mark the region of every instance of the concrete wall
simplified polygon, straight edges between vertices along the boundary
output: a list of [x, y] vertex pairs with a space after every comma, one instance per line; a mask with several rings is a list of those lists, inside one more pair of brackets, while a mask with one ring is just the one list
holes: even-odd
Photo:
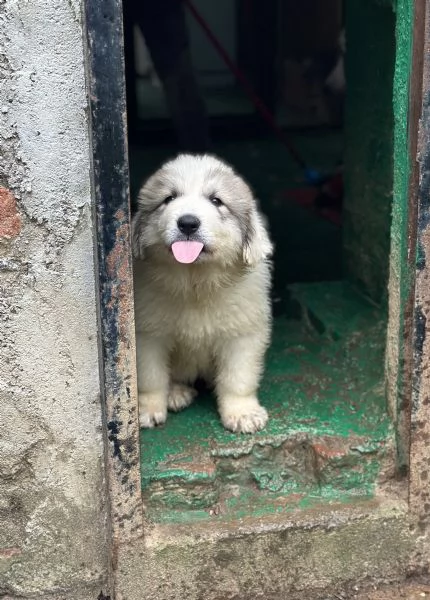
[[89, 147], [80, 0], [1, 0], [0, 5], [0, 134], [1, 138], [0, 175], [0, 403], [0, 597], [52, 598], [94, 599], [107, 584], [107, 503], [104, 480], [97, 332]]

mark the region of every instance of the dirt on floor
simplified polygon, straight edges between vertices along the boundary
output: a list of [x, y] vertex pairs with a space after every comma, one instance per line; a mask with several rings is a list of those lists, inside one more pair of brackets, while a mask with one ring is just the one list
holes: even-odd
[[378, 590], [363, 592], [357, 591], [356, 595], [343, 596], [341, 595], [333, 596], [332, 600], [424, 600], [430, 600], [430, 584], [426, 584], [408, 583], [410, 584], [395, 585], [382, 588]]

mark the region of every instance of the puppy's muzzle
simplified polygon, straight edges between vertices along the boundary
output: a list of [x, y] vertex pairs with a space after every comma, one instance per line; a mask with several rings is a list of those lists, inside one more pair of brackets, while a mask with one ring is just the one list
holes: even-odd
[[195, 216], [191, 214], [185, 214], [178, 218], [177, 223], [178, 228], [184, 235], [189, 236], [195, 233], [199, 228], [201, 224], [200, 220]]

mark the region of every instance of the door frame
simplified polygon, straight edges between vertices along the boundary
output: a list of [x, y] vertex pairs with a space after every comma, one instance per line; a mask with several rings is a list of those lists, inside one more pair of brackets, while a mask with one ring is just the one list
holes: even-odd
[[[87, 81], [89, 104], [89, 124], [92, 148], [92, 176], [99, 300], [98, 310], [100, 359], [102, 378], [106, 468], [110, 508], [111, 558], [114, 590], [115, 584], [115, 558], [120, 547], [131, 546], [144, 535], [144, 522], [140, 486], [139, 427], [137, 395], [133, 299], [132, 260], [130, 245], [130, 212], [127, 143], [126, 94], [123, 62], [124, 48], [121, 0], [84, 0], [84, 35], [87, 47]], [[430, 354], [430, 166], [430, 11], [425, 0], [414, 0], [413, 42], [409, 83], [409, 101], [407, 142], [410, 167], [407, 186], [408, 206], [404, 229], [405, 243], [401, 259], [403, 268], [399, 289], [393, 291], [393, 301], [400, 303], [400, 311], [390, 309], [391, 317], [401, 319], [397, 325], [398, 339], [391, 343], [399, 349], [391, 365], [391, 377], [395, 376], [401, 417], [398, 422], [399, 444], [406, 459], [403, 476], [408, 477], [409, 511], [418, 528], [425, 531], [430, 520], [430, 493], [428, 464], [430, 457], [430, 374], [427, 361]]]
[[129, 171], [128, 166], [126, 100], [124, 69], [124, 44], [121, 0], [84, 0], [84, 33], [87, 53], [86, 62], [90, 136], [92, 148], [92, 186], [94, 218], [96, 229], [95, 256], [98, 281], [98, 302], [99, 346], [107, 486], [110, 505], [110, 546], [113, 569], [118, 546], [129, 543], [143, 535], [143, 513], [141, 499], [139, 438], [133, 295], [132, 262], [130, 235]]

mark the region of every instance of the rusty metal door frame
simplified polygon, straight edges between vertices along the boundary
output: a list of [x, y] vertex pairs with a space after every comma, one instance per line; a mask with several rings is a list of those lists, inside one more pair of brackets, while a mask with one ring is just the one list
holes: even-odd
[[410, 328], [405, 331], [408, 354], [404, 366], [409, 370], [410, 391], [409, 424], [409, 507], [412, 514], [417, 520], [417, 526], [423, 534], [430, 524], [430, 353], [430, 6], [426, 0], [415, 0], [413, 57], [410, 90], [409, 134], [410, 138], [411, 173], [409, 191], [410, 215], [408, 233], [408, 256], [413, 277], [413, 283], [408, 301]]
[[423, 105], [423, 93], [425, 34], [427, 13], [426, 0], [415, 0], [414, 5], [412, 51], [409, 88], [408, 135], [408, 153], [410, 161], [409, 186], [408, 193], [406, 230], [402, 233], [406, 237], [405, 252], [403, 258], [405, 264], [401, 266], [403, 270], [403, 281], [399, 286], [405, 290], [389, 290], [399, 296], [395, 301], [403, 300], [403, 315], [400, 319], [400, 338], [398, 342], [399, 353], [396, 367], [397, 373], [397, 379], [395, 383], [397, 397], [396, 410], [396, 425], [398, 436], [398, 454], [400, 462], [404, 462], [404, 466], [407, 472], [410, 461], [412, 396], [413, 392], [414, 352], [416, 333], [414, 325], [416, 256], [417, 246], [420, 166], [418, 160], [418, 136]]
[[[89, 98], [89, 124], [92, 144], [94, 217], [97, 241], [95, 252], [97, 264], [99, 295], [100, 365], [103, 393], [106, 474], [111, 513], [110, 519], [112, 572], [115, 579], [115, 560], [119, 546], [127, 546], [143, 535], [143, 513], [140, 487], [139, 432], [137, 397], [132, 276], [129, 223], [130, 219], [125, 87], [123, 57], [122, 0], [84, 0], [84, 33], [87, 43], [87, 83]], [[410, 279], [409, 294], [404, 303], [403, 352], [398, 368], [402, 378], [402, 396], [404, 404], [403, 443], [409, 456], [409, 503], [411, 516], [422, 528], [427, 527], [430, 517], [430, 470], [428, 466], [430, 455], [430, 369], [427, 362], [430, 351], [430, 191], [430, 12], [426, 0], [415, 0], [415, 12], [409, 118], [409, 153], [412, 165], [409, 186], [408, 246], [407, 250]]]
[[120, 544], [126, 545], [142, 535], [143, 527], [140, 475], [138, 414], [131, 248], [130, 239], [129, 175], [128, 168], [126, 110], [122, 16], [122, 0], [84, 0], [84, 31], [87, 47], [87, 86], [89, 98], [89, 121], [92, 150], [92, 172], [94, 215], [97, 242], [95, 252], [97, 265], [99, 302], [98, 310], [99, 328], [100, 370], [102, 377], [104, 420], [106, 480], [110, 504], [111, 558], [115, 577], [115, 557]]

